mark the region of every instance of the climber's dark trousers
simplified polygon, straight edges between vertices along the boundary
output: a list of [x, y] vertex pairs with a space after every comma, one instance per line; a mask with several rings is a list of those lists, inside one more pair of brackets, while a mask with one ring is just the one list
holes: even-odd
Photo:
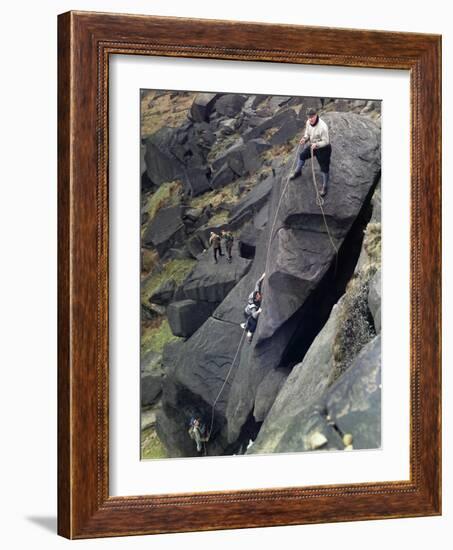
[[232, 251], [233, 243], [227, 242], [226, 245], [226, 250], [228, 258], [229, 259], [231, 260], [232, 258]]
[[214, 258], [215, 262], [217, 262], [217, 259], [218, 255], [221, 256], [223, 255], [222, 252], [220, 245], [219, 247], [215, 247], [213, 248]]
[[[314, 149], [313, 153], [317, 160], [319, 164], [322, 173], [328, 173], [330, 168], [330, 161], [332, 149], [330, 143], [324, 147]], [[309, 144], [304, 147], [299, 156], [299, 160], [296, 169], [296, 173], [300, 172], [306, 161], [311, 158], [311, 145]]]
[[248, 316], [245, 313], [246, 321], [246, 327], [245, 325], [246, 330], [252, 333], [254, 333], [256, 329], [257, 325], [257, 319], [255, 319], [252, 315]]

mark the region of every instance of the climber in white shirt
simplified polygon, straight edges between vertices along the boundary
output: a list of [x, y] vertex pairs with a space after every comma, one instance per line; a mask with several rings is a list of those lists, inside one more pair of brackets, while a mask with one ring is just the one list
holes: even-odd
[[299, 158], [295, 172], [289, 177], [292, 180], [300, 176], [302, 168], [307, 160], [311, 157], [312, 152], [317, 159], [321, 170], [323, 181], [322, 189], [320, 193], [322, 197], [326, 195], [329, 178], [330, 160], [332, 150], [329, 138], [329, 132], [326, 124], [319, 116], [315, 109], [309, 109], [307, 112], [307, 119], [304, 136], [300, 141], [300, 145], [305, 145], [299, 156]]

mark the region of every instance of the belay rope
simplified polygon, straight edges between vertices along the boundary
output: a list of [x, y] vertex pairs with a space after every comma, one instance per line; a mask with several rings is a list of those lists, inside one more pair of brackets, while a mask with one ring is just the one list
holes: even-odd
[[[274, 230], [283, 196], [284, 196], [292, 174], [294, 170], [300, 147], [300, 143], [297, 148], [289, 174], [288, 174], [279, 199], [276, 210], [272, 226], [269, 235], [269, 239], [266, 256], [265, 272], [267, 272], [267, 268], [271, 243], [272, 243]], [[316, 196], [316, 204], [320, 207], [327, 233], [331, 244], [335, 252], [336, 262], [338, 257], [338, 249], [334, 242], [329, 229], [323, 207], [324, 203], [324, 200], [321, 196], [318, 189], [314, 167], [314, 157], [313, 150], [311, 147], [311, 160], [312, 178]], [[215, 408], [218, 401], [231, 374], [244, 339], [245, 333], [244, 329], [232, 362], [225, 379], [213, 403], [210, 427], [207, 436], [207, 441], [209, 441], [211, 435], [214, 422]], [[206, 445], [204, 450], [206, 456]]]
[[228, 371], [227, 375], [213, 404], [212, 408], [212, 412], [210, 428], [207, 435], [209, 441], [212, 431], [214, 420], [215, 407], [219, 398], [222, 393], [225, 386], [228, 380], [233, 368], [240, 349], [242, 345], [245, 334], [245, 330], [244, 329], [237, 349], [234, 358]]
[[337, 272], [338, 254], [338, 249], [334, 242], [329, 229], [326, 218], [323, 206], [324, 204], [324, 200], [321, 196], [318, 189], [314, 167], [314, 159], [313, 148], [311, 148], [311, 164], [312, 178], [315, 191], [316, 195], [316, 200], [317, 204], [320, 208], [322, 214], [325, 227], [331, 244], [335, 252], [335, 276]]

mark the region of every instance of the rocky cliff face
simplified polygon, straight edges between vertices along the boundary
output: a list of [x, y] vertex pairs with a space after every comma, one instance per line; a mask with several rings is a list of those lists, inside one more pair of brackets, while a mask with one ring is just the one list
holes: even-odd
[[[157, 380], [147, 405], [159, 399], [156, 430], [170, 457], [198, 455], [187, 433], [187, 422], [194, 413], [203, 416], [214, 427], [205, 453], [213, 455], [240, 453], [253, 441], [247, 452], [277, 452], [350, 447], [349, 436], [355, 449], [380, 445], [380, 233], [380, 153], [379, 104], [312, 99], [224, 94], [200, 94], [182, 98], [189, 118], [172, 127], [164, 126], [143, 137], [142, 220], [143, 265], [142, 304], [145, 321], [142, 336], [142, 370], [149, 380]], [[308, 106], [316, 106], [329, 127], [332, 149], [329, 190], [321, 210], [308, 161], [299, 179], [288, 181]], [[241, 324], [247, 297], [264, 271], [262, 312], [252, 344], [244, 343]], [[214, 265], [211, 250], [206, 251], [210, 230], [231, 229], [235, 235], [232, 264], [222, 258]], [[315, 160], [315, 176], [319, 186], [322, 178]]]

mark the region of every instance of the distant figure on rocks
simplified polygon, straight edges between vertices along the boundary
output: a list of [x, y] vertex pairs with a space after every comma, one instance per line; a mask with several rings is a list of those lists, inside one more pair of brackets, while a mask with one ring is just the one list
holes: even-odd
[[261, 289], [265, 274], [264, 272], [263, 274], [257, 282], [254, 289], [249, 296], [247, 305], [243, 311], [247, 321], [241, 324], [241, 328], [247, 331], [247, 339], [250, 344], [257, 326], [258, 318], [262, 310], [261, 307], [262, 296]]
[[231, 263], [232, 259], [232, 250], [234, 239], [233, 235], [230, 231], [222, 230], [221, 233], [223, 240], [224, 238], [227, 255], [228, 262]]
[[212, 203], [208, 203], [203, 209], [202, 216], [204, 216], [204, 218], [207, 222], [210, 219], [213, 214], [214, 207], [213, 207]]
[[224, 254], [222, 253], [221, 246], [221, 238], [218, 234], [213, 231], [212, 230], [210, 236], [209, 240], [209, 244], [213, 247], [214, 260], [216, 264], [218, 262], [217, 257], [218, 256], [223, 256]]
[[321, 119], [315, 109], [309, 109], [307, 112], [307, 120], [304, 135], [300, 141], [300, 145], [306, 145], [300, 153], [295, 172], [289, 178], [293, 180], [301, 175], [301, 171], [306, 161], [310, 158], [313, 150], [313, 155], [317, 158], [321, 171], [323, 180], [321, 196], [325, 196], [327, 193], [329, 177], [330, 163], [331, 154], [332, 150], [329, 138], [329, 132], [326, 123]]
[[199, 417], [191, 417], [188, 433], [191, 439], [195, 440], [197, 451], [200, 452], [202, 448], [201, 443], [209, 441], [209, 436], [207, 432], [207, 428], [206, 426]]

